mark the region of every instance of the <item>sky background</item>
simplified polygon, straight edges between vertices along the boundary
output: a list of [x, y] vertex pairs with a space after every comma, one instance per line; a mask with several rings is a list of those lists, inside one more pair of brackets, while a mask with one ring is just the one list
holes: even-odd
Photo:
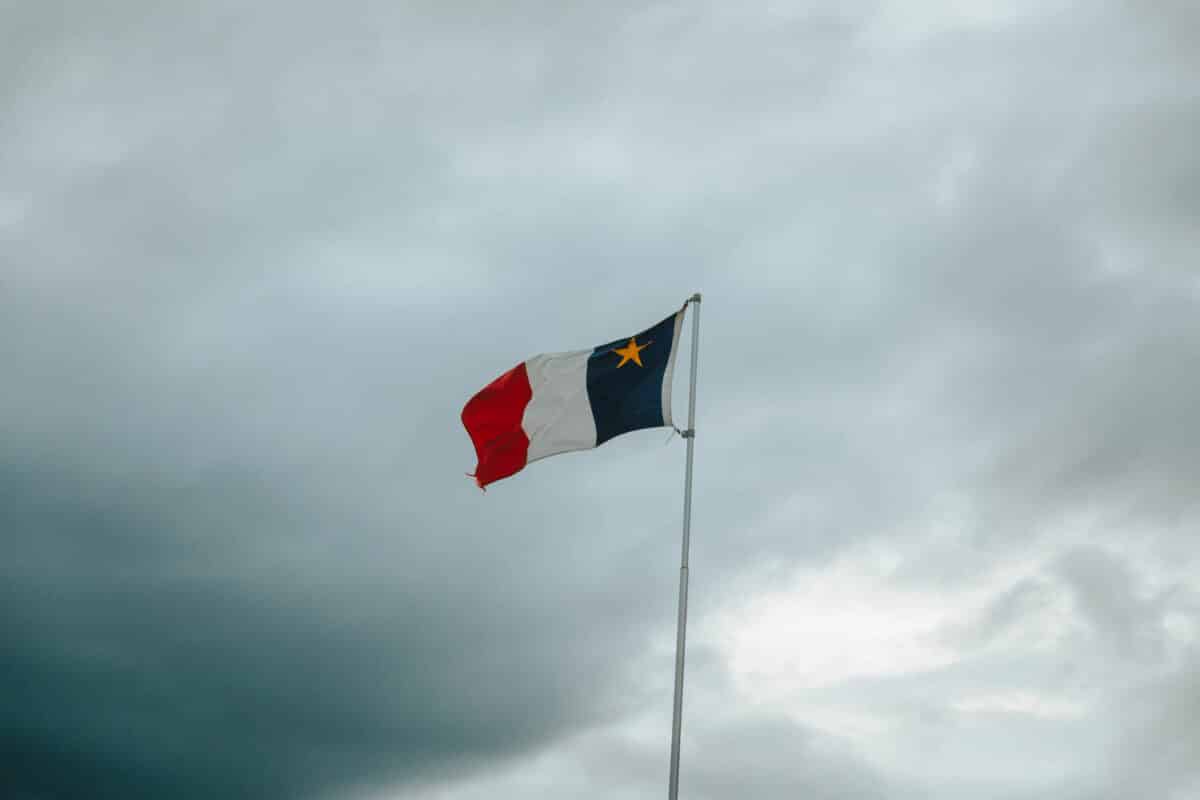
[[[764, 800], [1193, 800], [1200, 797], [1200, 352], [1200, 14], [1191, 0], [849, 0], [845, 2], [79, 2], [0, 0], [0, 795], [21, 800], [86, 797], [440, 800], [547, 797], [616, 800], [662, 796], [666, 790], [684, 444], [655, 429], [537, 464], [481, 494], [467, 477], [475, 455], [457, 417], [464, 402], [493, 377], [534, 353], [589, 347], [642, 329], [703, 291], [682, 797]], [[685, 409], [686, 359], [675, 379], [676, 415]]]

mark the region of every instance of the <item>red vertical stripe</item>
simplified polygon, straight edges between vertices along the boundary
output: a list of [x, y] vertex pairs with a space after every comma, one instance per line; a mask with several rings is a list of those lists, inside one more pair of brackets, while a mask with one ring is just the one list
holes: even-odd
[[474, 476], [480, 488], [520, 471], [526, 465], [529, 440], [521, 425], [524, 412], [532, 396], [525, 364], [521, 363], [493, 381], [468, 401], [462, 412], [462, 421], [475, 446], [478, 462]]

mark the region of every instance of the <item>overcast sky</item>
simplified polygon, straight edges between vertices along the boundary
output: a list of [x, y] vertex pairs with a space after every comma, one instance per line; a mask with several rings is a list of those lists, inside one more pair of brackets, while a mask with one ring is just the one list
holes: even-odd
[[[684, 445], [661, 430], [633, 432], [596, 450], [543, 461], [481, 493], [467, 476], [476, 460], [458, 413], [475, 390], [533, 353], [590, 347], [645, 328], [703, 291], [690, 624], [680, 796], [702, 800], [1193, 800], [1200, 796], [1200, 154], [1200, 13], [1192, 0], [850, 0], [846, 2], [108, 2], [0, 0], [0, 794], [22, 800], [87, 797], [439, 800], [651, 798], [666, 792]], [[673, 394], [682, 420], [688, 368], [681, 358]]]

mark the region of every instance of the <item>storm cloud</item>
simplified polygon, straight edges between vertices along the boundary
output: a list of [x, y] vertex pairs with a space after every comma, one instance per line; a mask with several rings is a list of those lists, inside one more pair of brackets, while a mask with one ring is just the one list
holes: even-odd
[[1189, 2], [1080, 2], [610, 3], [573, 7], [544, 3], [159, 4], [126, 2], [0, 3], [0, 670], [0, 794], [17, 797], [437, 798], [657, 796], [665, 786], [683, 447], [656, 430], [532, 466], [482, 495], [465, 476], [475, 459], [457, 413], [483, 383], [535, 352], [587, 347], [643, 327], [703, 291], [690, 638], [682, 794], [702, 798], [1185, 798], [1200, 785], [1200, 616], [1198, 359], [1200, 176], [1197, 17]]

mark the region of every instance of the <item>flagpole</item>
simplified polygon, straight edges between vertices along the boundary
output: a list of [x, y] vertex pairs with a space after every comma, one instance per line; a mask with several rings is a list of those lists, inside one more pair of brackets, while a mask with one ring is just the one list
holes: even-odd
[[700, 293], [694, 293], [685, 304], [692, 304], [692, 325], [691, 362], [687, 428], [682, 435], [687, 441], [681, 557], [679, 587], [671, 749], [670, 753], [669, 800], [677, 800], [678, 794], [683, 682], [684, 670], [688, 590], [688, 563], [690, 536], [693, 459], [695, 435], [695, 410], [699, 323]]

